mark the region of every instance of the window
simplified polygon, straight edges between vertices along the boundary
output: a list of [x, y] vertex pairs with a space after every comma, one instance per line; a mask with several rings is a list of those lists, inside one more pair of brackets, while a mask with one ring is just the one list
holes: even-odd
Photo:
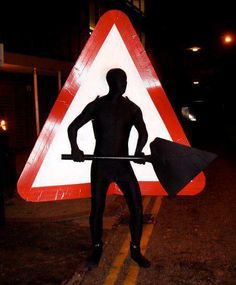
[[127, 0], [127, 2], [128, 2], [132, 5], [133, 5], [139, 10], [143, 13], [145, 12], [145, 0]]

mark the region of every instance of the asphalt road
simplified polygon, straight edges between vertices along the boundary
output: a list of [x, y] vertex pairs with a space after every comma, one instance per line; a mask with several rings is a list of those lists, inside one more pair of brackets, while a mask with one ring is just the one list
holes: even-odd
[[[90, 251], [90, 237], [88, 225], [88, 214], [81, 217], [75, 217], [66, 220], [46, 221], [25, 221], [9, 220], [4, 228], [0, 230], [1, 239], [0, 244], [0, 285], [17, 284], [41, 284], [45, 285], [62, 284], [66, 285], [87, 284], [105, 284], [110, 276], [110, 284], [145, 284], [178, 285], [186, 284], [203, 285], [213, 284], [226, 285], [236, 284], [236, 249], [235, 245], [236, 235], [236, 209], [235, 205], [236, 191], [236, 163], [232, 156], [220, 154], [218, 158], [205, 171], [207, 181], [205, 189], [199, 195], [191, 197], [179, 197], [171, 199], [164, 197], [160, 202], [160, 207], [153, 215], [151, 212], [157, 197], [149, 197], [145, 214], [145, 235], [143, 239], [147, 243], [142, 249], [153, 265], [147, 269], [140, 269], [130, 260], [128, 252], [121, 251], [122, 247], [129, 234], [127, 208], [122, 197], [117, 196], [106, 209], [104, 224], [104, 252], [99, 267], [88, 272], [83, 262]], [[117, 266], [114, 262], [118, 256], [121, 262]]]

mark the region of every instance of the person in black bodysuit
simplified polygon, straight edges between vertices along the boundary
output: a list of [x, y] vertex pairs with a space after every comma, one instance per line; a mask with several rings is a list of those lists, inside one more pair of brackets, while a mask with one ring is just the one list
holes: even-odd
[[[74, 161], [84, 162], [84, 154], [79, 148], [76, 141], [78, 129], [91, 120], [92, 121], [96, 142], [94, 154], [97, 156], [128, 156], [128, 143], [130, 132], [133, 125], [138, 131], [138, 140], [136, 148], [135, 155], [139, 156], [143, 155], [142, 150], [146, 143], [148, 135], [140, 108], [126, 97], [121, 96], [126, 92], [127, 80], [126, 74], [122, 69], [116, 68], [108, 71], [106, 78], [109, 88], [108, 94], [102, 97], [98, 97], [86, 106], [82, 113], [68, 126], [68, 135], [71, 146], [72, 157]], [[106, 194], [110, 183], [115, 182], [119, 187], [123, 193], [130, 211], [130, 222], [131, 242], [130, 244], [131, 258], [135, 261], [142, 267], [150, 267], [150, 262], [140, 253], [140, 242], [142, 233], [143, 213], [141, 194], [138, 182], [129, 161], [121, 160], [97, 160], [92, 162], [91, 171], [91, 203], [90, 226], [93, 248], [92, 254], [88, 259], [89, 265], [94, 266], [98, 265], [102, 252], [102, 248], [103, 214], [105, 206]]]

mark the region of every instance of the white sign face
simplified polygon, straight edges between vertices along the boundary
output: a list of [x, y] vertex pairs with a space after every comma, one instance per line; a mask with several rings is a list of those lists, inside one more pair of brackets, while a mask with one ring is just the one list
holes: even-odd
[[[112, 68], [121, 68], [127, 73], [127, 88], [124, 96], [126, 96], [141, 108], [148, 133], [148, 141], [144, 149], [145, 154], [150, 154], [149, 144], [157, 137], [166, 138], [164, 139], [172, 140], [170, 135], [158, 111], [152, 101], [129, 53], [115, 25], [113, 25], [90, 68], [86, 75], [82, 75], [78, 80], [80, 81], [80, 87], [57, 130], [54, 138], [49, 148], [42, 164], [33, 183], [32, 187], [36, 187], [68, 185], [86, 183], [90, 183], [90, 170], [91, 162], [76, 163], [71, 160], [61, 160], [61, 154], [70, 154], [71, 151], [67, 133], [67, 129], [69, 125], [82, 111], [87, 104], [92, 101], [98, 96], [105, 96], [108, 92], [108, 87], [105, 76], [108, 70]], [[86, 154], [93, 154], [95, 146], [95, 140], [91, 121], [78, 130], [77, 141], [80, 149]], [[140, 181], [158, 181], [155, 173], [150, 162], [143, 165], [132, 163], [133, 168], [139, 182]], [[133, 155], [136, 147], [138, 134], [135, 128], [132, 128], [129, 143], [129, 154]]]
[[[106, 75], [109, 70], [115, 68], [122, 68], [127, 73], [127, 90], [123, 96], [127, 97], [141, 108], [149, 136], [144, 151], [146, 155], [150, 154], [149, 144], [157, 137], [185, 145], [190, 145], [165, 93], [149, 59], [131, 23], [125, 14], [117, 10], [110, 10], [102, 16], [72, 70], [54, 105], [23, 170], [17, 184], [17, 190], [21, 197], [28, 201], [34, 202], [83, 198], [91, 197], [90, 180], [90, 172], [91, 162], [76, 163], [71, 160], [62, 160], [61, 155], [71, 153], [67, 130], [72, 121], [79, 115], [88, 104], [99, 96], [105, 96], [109, 90], [106, 80]], [[143, 165], [132, 163], [133, 168], [137, 177], [142, 195], [168, 195], [158, 179], [150, 163]], [[93, 154], [96, 143], [91, 122], [89, 122], [78, 130], [77, 143], [85, 154]], [[205, 176], [201, 173], [180, 191], [177, 195], [194, 195], [200, 192], [205, 186]], [[133, 155], [136, 148], [138, 136], [137, 130], [133, 126], [129, 140], [129, 154]], [[108, 194], [122, 194], [117, 185], [113, 183], [109, 189]]]

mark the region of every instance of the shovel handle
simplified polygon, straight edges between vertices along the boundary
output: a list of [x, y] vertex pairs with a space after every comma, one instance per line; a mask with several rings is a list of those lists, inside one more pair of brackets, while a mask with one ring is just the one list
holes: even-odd
[[[150, 160], [150, 156], [149, 155], [145, 156], [137, 157], [139, 156], [101, 156], [91, 155], [85, 154], [84, 156], [84, 160], [127, 160], [131, 161], [136, 160], [148, 161]], [[62, 154], [61, 157], [62, 160], [73, 160], [72, 155], [70, 154]]]

